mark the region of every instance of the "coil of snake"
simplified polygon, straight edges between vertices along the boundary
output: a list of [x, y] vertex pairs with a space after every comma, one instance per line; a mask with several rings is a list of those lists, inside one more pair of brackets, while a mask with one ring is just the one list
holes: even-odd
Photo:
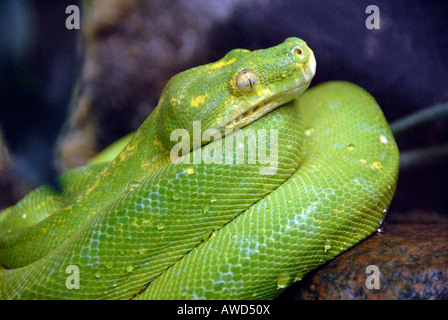
[[[308, 272], [351, 247], [377, 230], [393, 197], [399, 168], [399, 153], [393, 136], [378, 104], [366, 91], [351, 83], [338, 81], [321, 84], [306, 91], [315, 73], [316, 63], [312, 50], [299, 38], [289, 38], [273, 48], [252, 51], [235, 48], [219, 61], [185, 71], [173, 77], [164, 89], [157, 107], [137, 131], [127, 146], [112, 160], [75, 169], [61, 176], [62, 195], [47, 186], [40, 187], [0, 215], [0, 298], [7, 299], [268, 299], [275, 297], [293, 282], [299, 280]], [[176, 129], [183, 129], [182, 143], [172, 137]], [[203, 139], [184, 140], [196, 134]]]

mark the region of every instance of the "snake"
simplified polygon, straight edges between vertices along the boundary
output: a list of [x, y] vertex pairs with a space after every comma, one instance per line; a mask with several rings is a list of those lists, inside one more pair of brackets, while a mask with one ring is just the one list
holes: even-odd
[[304, 40], [292, 37], [275, 46], [259, 50], [234, 49], [219, 60], [181, 72], [170, 79], [163, 90], [158, 104], [125, 146], [108, 159], [77, 168], [60, 175], [61, 192], [44, 185], [31, 192], [15, 205], [5, 209], [0, 216], [0, 299], [272, 299], [310, 272], [378, 231], [393, 198], [399, 171], [399, 152], [385, 116], [375, 99], [364, 89], [353, 83], [335, 80], [309, 87], [316, 71], [316, 57]]

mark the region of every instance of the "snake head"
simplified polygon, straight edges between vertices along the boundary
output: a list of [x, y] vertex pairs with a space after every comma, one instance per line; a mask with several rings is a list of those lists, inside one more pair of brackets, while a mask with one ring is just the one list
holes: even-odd
[[158, 106], [166, 134], [176, 129], [186, 129], [189, 133], [193, 132], [193, 121], [201, 121], [201, 134], [208, 129], [217, 129], [224, 135], [230, 131], [238, 129], [248, 125], [274, 109], [296, 98], [306, 90], [315, 74], [316, 68], [316, 62], [313, 52], [302, 39], [294, 38], [288, 38], [283, 43], [268, 49], [256, 50], [234, 49], [218, 61], [185, 71], [173, 77], [168, 83], [163, 92]]
[[[255, 57], [254, 61], [261, 61], [257, 64], [252, 64], [233, 75], [234, 81], [232, 82], [233, 104], [228, 109], [225, 116], [220, 118], [217, 125], [226, 129], [239, 129], [249, 124], [278, 107], [296, 98], [306, 90], [315, 74], [316, 68], [316, 63], [314, 55], [312, 51], [303, 40], [296, 38], [288, 38], [284, 43], [276, 47], [271, 48], [270, 53], [263, 50], [251, 52]], [[276, 59], [272, 59], [271, 55], [275, 55]]]

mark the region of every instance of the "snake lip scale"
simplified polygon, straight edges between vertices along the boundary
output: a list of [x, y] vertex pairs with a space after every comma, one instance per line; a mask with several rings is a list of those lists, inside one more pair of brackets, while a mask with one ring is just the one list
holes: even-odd
[[[241, 128], [248, 125], [258, 119], [270, 112], [281, 106], [293, 99], [296, 95], [300, 94], [308, 88], [310, 82], [307, 83], [292, 89], [283, 92], [261, 102], [251, 107], [243, 112], [233, 120], [224, 125], [225, 129], [229, 129], [234, 130]], [[287, 96], [291, 96], [291, 99], [286, 99]]]

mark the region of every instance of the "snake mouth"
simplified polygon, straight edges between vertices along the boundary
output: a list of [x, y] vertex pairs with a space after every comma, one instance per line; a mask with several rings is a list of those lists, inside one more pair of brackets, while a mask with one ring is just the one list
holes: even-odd
[[[223, 127], [228, 130], [234, 130], [242, 128], [257, 120], [266, 114], [287, 103], [298, 97], [300, 95], [308, 88], [315, 74], [316, 68], [316, 61], [314, 56], [312, 53], [307, 63], [303, 65], [303, 67], [296, 72], [293, 77], [293, 85], [288, 85], [282, 82], [282, 89], [277, 93], [273, 93], [267, 98], [257, 99], [260, 101], [250, 102], [246, 101], [243, 106], [236, 105], [237, 114], [235, 117], [231, 117], [229, 122], [226, 123]], [[276, 92], [270, 89], [270, 92]]]
[[253, 122], [282, 105], [283, 105], [292, 100], [301, 93], [308, 87], [309, 83], [305, 83], [305, 84], [299, 87], [282, 92], [278, 94], [251, 107], [245, 111], [239, 114], [236, 118], [229, 122], [225, 125], [225, 129], [231, 129], [235, 130], [243, 127], [248, 125]]

